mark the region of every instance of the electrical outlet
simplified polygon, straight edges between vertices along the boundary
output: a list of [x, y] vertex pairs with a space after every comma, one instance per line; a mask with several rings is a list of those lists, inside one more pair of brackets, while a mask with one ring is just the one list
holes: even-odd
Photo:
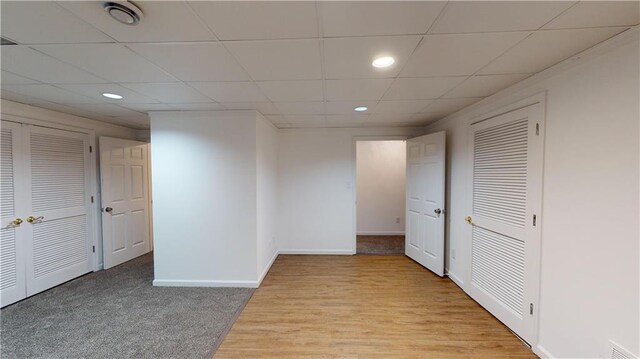
[[400, 223], [400, 217], [396, 217], [396, 218], [395, 222], [398, 223]]

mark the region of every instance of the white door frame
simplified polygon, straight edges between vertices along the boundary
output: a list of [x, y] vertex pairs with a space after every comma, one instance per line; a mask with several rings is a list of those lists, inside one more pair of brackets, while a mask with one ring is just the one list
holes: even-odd
[[[533, 317], [534, 325], [533, 336], [530, 344], [532, 349], [537, 354], [541, 354], [537, 351], [539, 336], [540, 300], [540, 270], [542, 238], [543, 215], [542, 210], [544, 197], [543, 197], [545, 138], [546, 106], [546, 90], [523, 99], [498, 108], [467, 120], [465, 125], [467, 130], [466, 139], [467, 144], [472, 143], [472, 132], [471, 125], [503, 114], [533, 105], [539, 104], [541, 109], [539, 121], [540, 127], [541, 151], [539, 154], [541, 157], [541, 166], [539, 175], [539, 192], [540, 196], [537, 208], [535, 208], [538, 224], [536, 234], [539, 245], [537, 252], [532, 256], [535, 261], [532, 281], [534, 296], [536, 302]], [[465, 259], [466, 267], [463, 290], [467, 293], [471, 280], [471, 240], [466, 240], [466, 248]], [[472, 214], [472, 193], [467, 190], [465, 202], [466, 202], [465, 214]], [[472, 226], [465, 226], [464, 234], [464, 238], [470, 239], [472, 236]], [[473, 163], [473, 159], [471, 156], [471, 151], [467, 148], [467, 155], [466, 159], [467, 163]], [[474, 175], [467, 170], [465, 183], [469, 183]]]
[[362, 141], [405, 141], [410, 138], [416, 136], [406, 135], [354, 135], [352, 138], [352, 173], [351, 177], [352, 211], [352, 245], [351, 254], [356, 254], [357, 238], [357, 189], [356, 185], [357, 179], [357, 142]]
[[83, 128], [61, 124], [25, 117], [7, 114], [1, 114], [1, 119], [5, 121], [25, 124], [86, 134], [89, 136], [89, 144], [92, 150], [90, 154], [90, 191], [89, 196], [94, 198], [91, 204], [91, 212], [88, 214], [89, 218], [90, 233], [89, 242], [93, 246], [94, 250], [89, 258], [90, 267], [93, 271], [97, 271], [101, 269], [101, 262], [98, 257], [99, 233], [100, 228], [98, 220], [100, 213], [100, 209], [98, 205], [100, 200], [98, 188], [97, 163], [96, 157], [97, 151], [95, 141], [95, 131], [90, 129]]

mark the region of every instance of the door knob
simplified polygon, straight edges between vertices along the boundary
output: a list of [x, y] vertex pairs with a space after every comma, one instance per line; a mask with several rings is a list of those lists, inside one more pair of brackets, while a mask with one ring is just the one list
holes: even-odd
[[111, 207], [106, 207], [105, 210], [106, 212], [111, 213], [113, 210], [113, 208]]
[[443, 212], [442, 211], [440, 208], [438, 208], [434, 210], [435, 213], [439, 215]]
[[467, 216], [465, 219], [465, 220], [467, 223], [472, 224], [472, 218], [471, 216]]
[[10, 223], [15, 226], [19, 226], [19, 225], [24, 222], [23, 221], [21, 218], [17, 218], [15, 219]]
[[35, 217], [33, 216], [28, 216], [26, 220], [27, 222], [33, 224], [38, 222], [45, 218], [44, 217], [44, 216]]

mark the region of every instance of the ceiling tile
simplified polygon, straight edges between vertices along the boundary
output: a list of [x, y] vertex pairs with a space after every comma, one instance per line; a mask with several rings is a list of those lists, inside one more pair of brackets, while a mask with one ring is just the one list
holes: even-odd
[[367, 120], [368, 123], [385, 124], [383, 123], [391, 124], [409, 121], [412, 117], [412, 115], [407, 113], [390, 113], [386, 114], [371, 114]]
[[482, 99], [483, 98], [457, 98], [453, 99], [439, 99], [435, 100], [421, 111], [419, 112], [434, 113], [444, 113], [449, 114], [459, 110], [472, 104]]
[[169, 103], [169, 105], [177, 110], [184, 111], [208, 111], [225, 110], [225, 107], [218, 103], [211, 102], [209, 103]]
[[318, 37], [318, 27], [315, 2], [307, 1], [221, 1], [217, 2], [197, 1], [191, 1], [190, 4], [207, 25], [215, 32], [220, 40], [279, 39], [306, 38]]
[[44, 103], [49, 103], [49, 102], [41, 99], [22, 94], [7, 90], [5, 87], [4, 83], [0, 89], [0, 98], [12, 101], [26, 104], [30, 104], [34, 105]]
[[359, 36], [386, 35], [419, 34], [425, 33], [440, 13], [446, 2], [409, 1], [405, 2], [395, 1], [361, 1], [355, 2], [328, 1], [319, 3], [324, 35], [326, 37]]
[[76, 103], [99, 103], [99, 101], [94, 99], [46, 84], [34, 84], [32, 85], [9, 85], [3, 86], [3, 89], [24, 95], [37, 98], [46, 101], [63, 104]]
[[62, 1], [61, 5], [82, 19], [120, 42], [158, 42], [181, 41], [203, 41], [215, 39], [205, 25], [201, 23], [193, 11], [182, 1], [144, 1], [134, 2], [142, 10], [144, 17], [137, 26], [131, 26], [122, 24], [114, 20], [102, 7], [102, 2], [92, 1]]
[[181, 43], [179, 44], [129, 44], [128, 47], [145, 58], [154, 63], [181, 80], [186, 81], [243, 81], [249, 79], [243, 69], [220, 43]]
[[326, 92], [326, 99], [329, 101], [340, 101], [363, 100], [378, 100], [383, 96], [393, 81], [393, 79], [356, 79], [352, 80], [325, 80]]
[[337, 124], [360, 124], [365, 122], [369, 120], [370, 115], [348, 115], [342, 114], [344, 115], [329, 115], [325, 116], [327, 123], [332, 125]]
[[385, 95], [383, 100], [400, 100], [423, 99], [434, 99], [439, 97], [459, 84], [467, 78], [466, 76], [458, 76], [454, 77], [439, 77], [417, 78], [399, 78], [395, 80]]
[[273, 124], [275, 125], [282, 124], [286, 124], [288, 123], [282, 115], [264, 115], [265, 118]]
[[[1, 5], [1, 29], [2, 35], [20, 43], [25, 44], [64, 43], [114, 42], [114, 40], [69, 12], [52, 1], [3, 1]], [[104, 13], [103, 9], [98, 9], [99, 13]]]
[[636, 25], [640, 23], [640, 2], [636, 1], [581, 1], [543, 27], [543, 29], [553, 29], [576, 28], [596, 27], [630, 25]]
[[70, 105], [79, 109], [84, 110], [106, 116], [142, 116], [139, 112], [129, 109], [112, 104], [105, 103], [97, 104], [76, 104]]
[[281, 114], [286, 115], [299, 115], [309, 114], [307, 115], [324, 114], [324, 102], [275, 102], [274, 104]]
[[318, 40], [273, 40], [259, 42], [253, 41], [229, 42], [224, 44], [254, 80], [288, 80], [321, 79], [320, 45]]
[[239, 102], [224, 102], [220, 104], [222, 104], [226, 109], [231, 110], [255, 110], [259, 112], [264, 115], [278, 114], [280, 113], [272, 103], [268, 102], [246, 102], [248, 103], [243, 102], [237, 103]]
[[3, 85], [14, 84], [35, 84], [39, 82], [35, 80], [34, 80], [5, 71], [1, 71], [1, 75], [0, 76], [1, 82]]
[[252, 82], [247, 81], [245, 82], [192, 82], [188, 84], [203, 94], [219, 102], [268, 102], [268, 98], [263, 95], [258, 87]]
[[425, 37], [419, 47], [411, 57], [400, 75], [402, 77], [417, 77], [463, 75], [471, 75], [521, 40], [525, 38], [529, 33], [525, 32], [509, 32], [505, 33], [469, 34], [447, 35], [429, 35]]
[[531, 73], [540, 71], [599, 43], [621, 32], [627, 28], [612, 27], [614, 28], [604, 28], [539, 31], [533, 34], [483, 69], [480, 73], [485, 74]]
[[[102, 102], [106, 102], [115, 104], [128, 103], [154, 103], [158, 102], [157, 100], [144, 96], [136, 92], [116, 84], [62, 84], [56, 86], [73, 92], [81, 95], [93, 98]], [[110, 99], [102, 96], [102, 93], [114, 93], [123, 96], [123, 99]]]
[[175, 110], [175, 108], [169, 105], [161, 103], [157, 103], [153, 104], [145, 103], [136, 104], [132, 103], [123, 103], [121, 106], [132, 110], [145, 113], [149, 111], [166, 111]]
[[478, 97], [485, 97], [505, 88], [530, 76], [530, 74], [507, 74], [503, 75], [481, 75], [473, 76], [466, 80], [462, 84], [446, 94], [444, 98]]
[[[326, 103], [326, 114], [341, 114], [354, 115], [358, 114], [363, 115], [370, 114], [376, 105], [377, 101], [332, 101]], [[353, 108], [361, 106], [369, 107], [367, 111], [363, 113], [357, 113]]]
[[24, 46], [3, 46], [0, 52], [1, 58], [2, 69], [20, 75], [36, 80], [48, 83], [102, 83], [107, 81], [56, 59]]
[[410, 113], [414, 113], [419, 112], [432, 102], [432, 100], [394, 100], [392, 101], [381, 101], [374, 107], [372, 112], [376, 114], [393, 114]]
[[323, 124], [327, 121], [326, 120], [324, 115], [285, 115], [284, 117], [287, 122], [291, 124], [313, 123], [318, 124]]
[[530, 30], [536, 30], [572, 5], [575, 1], [455, 1], [449, 3], [445, 10], [429, 33], [461, 33]]
[[[421, 36], [394, 36], [392, 37], [369, 37], [324, 39], [324, 71], [327, 79], [381, 78], [391, 78], [396, 76], [411, 54], [420, 40]], [[381, 56], [393, 56], [396, 62], [388, 68], [374, 68], [371, 64], [375, 58]]]
[[[186, 103], [200, 103], [209, 102], [212, 100], [190, 87], [182, 83], [131, 83], [129, 84], [123, 84], [123, 86], [146, 96], [160, 101], [161, 102]], [[140, 103], [144, 101], [136, 101]]]
[[323, 101], [323, 89], [321, 80], [310, 80], [308, 81], [263, 81], [257, 82], [257, 84], [264, 94], [273, 101], [283, 102], [302, 101]]
[[171, 82], [176, 80], [167, 73], [122, 45], [116, 44], [81, 44], [79, 45], [45, 45], [35, 46], [34, 48], [56, 58], [85, 70], [91, 73], [109, 80], [113, 82]]
[[427, 124], [428, 123], [434, 122], [443, 118], [448, 114], [440, 112], [435, 112], [437, 113], [417, 113], [411, 116], [410, 122], [415, 122]]

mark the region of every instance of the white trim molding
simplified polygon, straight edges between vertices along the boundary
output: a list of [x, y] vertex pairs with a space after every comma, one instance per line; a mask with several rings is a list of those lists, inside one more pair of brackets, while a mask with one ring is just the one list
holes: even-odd
[[249, 288], [258, 288], [259, 284], [258, 281], [227, 281], [205, 280], [153, 280], [153, 286], [164, 287], [226, 287]]
[[352, 255], [356, 253], [351, 250], [316, 250], [294, 249], [290, 249], [286, 250], [280, 250], [278, 254], [287, 255]]
[[259, 277], [257, 282], [257, 286], [259, 287], [271, 268], [274, 263], [279, 255], [279, 251], [275, 251], [275, 252], [267, 265], [263, 270]]

